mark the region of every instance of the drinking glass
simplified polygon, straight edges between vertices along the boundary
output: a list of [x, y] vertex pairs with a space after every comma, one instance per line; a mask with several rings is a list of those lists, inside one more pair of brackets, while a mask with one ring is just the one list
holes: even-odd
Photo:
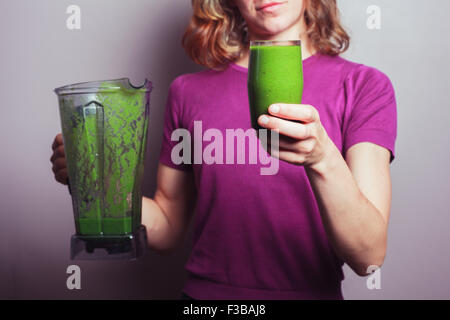
[[257, 123], [257, 118], [263, 114], [267, 114], [269, 106], [275, 103], [300, 104], [302, 99], [303, 87], [303, 75], [301, 45], [301, 40], [277, 41], [258, 41], [250, 41], [250, 56], [248, 76], [248, 91], [251, 121], [252, 127], [257, 130], [262, 128]]

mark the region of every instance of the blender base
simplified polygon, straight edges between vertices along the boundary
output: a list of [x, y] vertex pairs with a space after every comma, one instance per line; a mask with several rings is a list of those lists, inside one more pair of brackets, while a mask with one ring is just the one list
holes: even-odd
[[125, 235], [113, 236], [85, 236], [74, 234], [71, 239], [71, 260], [135, 260], [144, 255], [146, 250], [147, 243], [146, 228], [142, 224], [135, 233]]

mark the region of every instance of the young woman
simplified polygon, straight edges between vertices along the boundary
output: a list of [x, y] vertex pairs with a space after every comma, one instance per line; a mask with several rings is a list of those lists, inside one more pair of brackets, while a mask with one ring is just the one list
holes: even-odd
[[[335, 0], [193, 0], [194, 14], [183, 40], [184, 47], [191, 58], [209, 70], [177, 77], [170, 88], [166, 111], [164, 135], [157, 177], [157, 189], [153, 199], [143, 197], [143, 223], [147, 226], [149, 247], [161, 251], [171, 250], [183, 239], [195, 208], [193, 248], [186, 266], [189, 276], [184, 288], [184, 294], [196, 299], [341, 299], [342, 264], [346, 263], [359, 275], [366, 276], [369, 266], [381, 266], [385, 257], [391, 197], [390, 163], [393, 159], [396, 134], [396, 105], [394, 91], [388, 78], [376, 69], [348, 61], [338, 56], [349, 46], [349, 37], [340, 24]], [[194, 121], [201, 121], [203, 129], [215, 128], [224, 133], [226, 129], [249, 129], [251, 125], [247, 92], [248, 40], [302, 40], [304, 79], [303, 105], [274, 104], [258, 121], [260, 126], [280, 132], [279, 152], [272, 152], [272, 157], [280, 159], [278, 174], [261, 176], [257, 164], [175, 164], [171, 158], [172, 148], [179, 142], [171, 140], [171, 133], [178, 128], [186, 128], [193, 136]], [[53, 145], [54, 153], [51, 159], [57, 182], [67, 183], [67, 174], [61, 135], [57, 135]]]

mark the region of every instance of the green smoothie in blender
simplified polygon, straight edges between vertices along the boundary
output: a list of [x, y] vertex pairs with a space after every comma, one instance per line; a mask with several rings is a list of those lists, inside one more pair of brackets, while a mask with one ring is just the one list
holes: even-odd
[[148, 121], [148, 88], [137, 89], [131, 87], [122, 80], [100, 83], [96, 92], [91, 91], [63, 94], [59, 95], [61, 119], [67, 163], [77, 234], [89, 236], [94, 235], [125, 235], [133, 232], [140, 226], [142, 196], [140, 186], [142, 180], [145, 152]]

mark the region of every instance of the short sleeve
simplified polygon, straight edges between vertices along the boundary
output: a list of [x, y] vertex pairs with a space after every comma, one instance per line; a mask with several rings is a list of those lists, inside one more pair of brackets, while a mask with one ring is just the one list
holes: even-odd
[[183, 128], [181, 107], [182, 103], [181, 96], [181, 84], [182, 82], [181, 77], [176, 78], [170, 86], [165, 111], [163, 131], [163, 136], [160, 153], [159, 161], [163, 164], [175, 169], [186, 171], [192, 171], [192, 165], [188, 163], [183, 163], [177, 164], [172, 161], [172, 150], [180, 141], [172, 141], [172, 134], [174, 130]]
[[383, 147], [389, 150], [391, 154], [391, 163], [395, 156], [395, 143], [397, 135], [397, 111], [395, 93], [391, 82], [385, 74], [375, 69], [360, 64], [349, 76], [346, 80], [346, 89], [347, 101], [346, 112], [344, 116], [343, 129], [343, 154], [345, 155], [348, 149], [355, 144], [362, 142], [370, 142]]

